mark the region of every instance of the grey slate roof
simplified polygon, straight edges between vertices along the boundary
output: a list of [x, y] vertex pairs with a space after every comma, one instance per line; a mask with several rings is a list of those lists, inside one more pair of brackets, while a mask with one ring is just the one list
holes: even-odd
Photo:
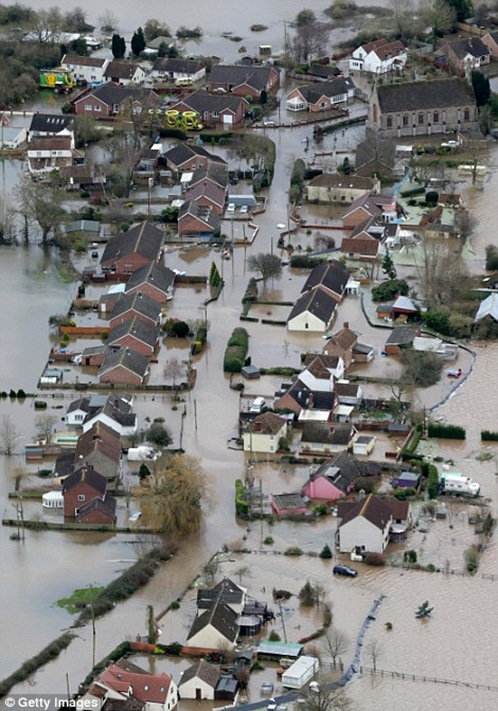
[[341, 297], [344, 293], [349, 277], [349, 273], [345, 265], [337, 260], [331, 260], [333, 261], [320, 264], [314, 267], [308, 277], [300, 293], [304, 293], [314, 288], [320, 284]]
[[349, 78], [339, 77], [330, 81], [315, 83], [299, 87], [299, 91], [305, 100], [309, 103], [315, 104], [322, 96], [330, 98], [340, 95], [345, 94], [350, 90], [354, 88], [354, 82]]
[[64, 494], [75, 486], [76, 486], [83, 482], [87, 484], [102, 496], [104, 496], [106, 491], [107, 482], [106, 478], [95, 470], [89, 467], [82, 467], [75, 471], [66, 478], [63, 483], [62, 493]]
[[210, 153], [201, 146], [189, 145], [181, 143], [175, 146], [170, 149], [163, 154], [162, 158], [177, 166], [180, 166], [195, 156], [199, 156], [218, 163], [225, 164], [227, 163], [220, 157]]
[[450, 47], [452, 51], [459, 60], [463, 60], [468, 54], [475, 58], [479, 58], [487, 56], [491, 53], [489, 48], [484, 44], [480, 37], [471, 37], [464, 39], [458, 39], [447, 43], [446, 47]]
[[80, 506], [77, 516], [77, 520], [81, 518], [85, 515], [93, 511], [100, 511], [110, 518], [114, 518], [115, 516], [117, 500], [112, 495], [106, 494], [104, 498], [94, 498]]
[[276, 71], [272, 67], [266, 66], [257, 66], [225, 65], [217, 64], [212, 67], [209, 78], [209, 82], [213, 84], [226, 84], [233, 87], [243, 84], [246, 84], [256, 90], [260, 91], [264, 89], [269, 81], [272, 71]]
[[[112, 82], [108, 82], [90, 92], [90, 95], [95, 97], [108, 106], [119, 105], [126, 100], [137, 101], [146, 106], [155, 105], [159, 102], [159, 97], [153, 90], [149, 89], [141, 88], [130, 86], [122, 86]], [[75, 103], [85, 100], [87, 93], [83, 97], [76, 99]]]
[[188, 75], [191, 74], [195, 74], [201, 70], [204, 66], [200, 61], [180, 58], [171, 58], [164, 57], [155, 59], [151, 72], [158, 71], [172, 73], [179, 73]]
[[[395, 164], [395, 155], [396, 147], [394, 142], [375, 138], [368, 136], [365, 140], [358, 144], [356, 148], [355, 161], [355, 166], [358, 171], [363, 166], [373, 161], [383, 164], [392, 170]], [[401, 111], [403, 105], [401, 102], [396, 109], [386, 109], [386, 111]], [[395, 86], [402, 86], [400, 85], [392, 85]]]
[[226, 163], [220, 164], [209, 163], [207, 166], [200, 166], [193, 171], [192, 179], [190, 182], [190, 188], [200, 182], [211, 181], [224, 188], [228, 185], [228, 169]]
[[386, 339], [386, 344], [393, 345], [411, 345], [414, 339], [417, 334], [417, 329], [412, 328], [404, 326], [395, 326], [392, 330], [387, 340]]
[[348, 445], [351, 439], [354, 427], [349, 423], [336, 423], [331, 426], [329, 423], [313, 422], [304, 422], [301, 443], [316, 443], [342, 445]]
[[136, 63], [123, 61], [111, 61], [104, 72], [104, 77], [111, 79], [124, 79], [131, 80], [136, 72], [137, 68], [141, 68]]
[[475, 106], [475, 99], [471, 97], [465, 82], [459, 78], [436, 80], [384, 85], [377, 87], [377, 94], [381, 112], [394, 113], [406, 111], [416, 111], [428, 109], [443, 109], [449, 107]]
[[201, 660], [193, 664], [183, 672], [179, 684], [179, 688], [188, 681], [195, 678], [199, 678], [214, 689], [219, 681], [220, 675], [220, 670], [219, 666], [211, 664], [202, 658]]
[[340, 527], [346, 523], [358, 517], [363, 517], [380, 530], [384, 530], [386, 526], [392, 518], [392, 512], [388, 503], [378, 498], [371, 494], [365, 498], [348, 506], [341, 502], [338, 504], [339, 512], [339, 516], [344, 511], [340, 525]]
[[126, 232], [120, 233], [110, 238], [107, 243], [101, 259], [101, 263], [112, 262], [137, 252], [151, 261], [157, 260], [160, 253], [164, 237], [164, 233], [156, 227], [146, 222], [144, 222], [131, 228]]
[[222, 599], [222, 593], [220, 593], [209, 610], [207, 609], [196, 617], [186, 639], [189, 640], [206, 627], [211, 626], [215, 629], [231, 643], [235, 643], [238, 635], [237, 613], [225, 604]]
[[230, 94], [218, 95], [220, 94], [211, 94], [204, 90], [199, 90], [182, 99], [180, 103], [186, 105], [192, 110], [196, 111], [201, 114], [204, 112], [211, 113], [217, 113], [230, 111], [234, 114], [237, 113], [242, 101], [245, 111], [249, 106], [248, 102], [240, 96], [234, 96]]
[[144, 284], [150, 284], [165, 293], [173, 286], [176, 274], [170, 269], [161, 265], [156, 262], [152, 262], [135, 271], [130, 277], [126, 285], [126, 293]]
[[156, 300], [140, 292], [126, 293], [122, 294], [115, 304], [110, 316], [112, 320], [130, 312], [138, 314], [154, 322], [158, 322], [161, 311], [161, 306]]
[[325, 324], [329, 323], [337, 306], [337, 301], [320, 286], [317, 286], [301, 295], [294, 305], [288, 318], [288, 321], [303, 313], [308, 312], [315, 316]]
[[219, 217], [209, 207], [202, 205], [195, 200], [190, 200], [182, 204], [179, 211], [178, 218], [179, 222], [188, 215], [192, 216], [203, 223], [206, 227], [206, 231], [212, 231], [216, 230], [220, 222]]
[[330, 410], [334, 407], [335, 398], [333, 393], [328, 391], [313, 391], [298, 378], [289, 386], [284, 387], [282, 391], [276, 395], [277, 398], [286, 393], [291, 396], [294, 401], [301, 407], [305, 409]]
[[137, 316], [133, 318], [128, 319], [112, 328], [108, 335], [107, 341], [108, 347], [118, 343], [120, 339], [129, 335], [138, 341], [147, 345], [153, 350], [156, 346], [160, 332], [160, 326], [152, 324], [151, 322]]
[[51, 114], [37, 112], [33, 114], [29, 131], [34, 132], [57, 133], [62, 130], [71, 126], [74, 120], [74, 116], [66, 114]]
[[130, 348], [119, 348], [115, 350], [109, 350], [98, 372], [99, 377], [113, 370], [119, 366], [121, 366], [143, 379], [146, 374], [149, 362], [149, 358]]
[[85, 423], [92, 420], [95, 416], [101, 412], [123, 426], [133, 426], [136, 424], [137, 416], [133, 411], [131, 403], [126, 397], [119, 393], [114, 393], [108, 396], [103, 407], [88, 414], [84, 421]]
[[245, 597], [245, 590], [228, 578], [225, 578], [213, 588], [205, 588], [197, 590], [197, 606], [198, 610], [203, 610], [210, 609], [214, 602], [221, 596], [222, 601], [227, 605], [241, 605]]

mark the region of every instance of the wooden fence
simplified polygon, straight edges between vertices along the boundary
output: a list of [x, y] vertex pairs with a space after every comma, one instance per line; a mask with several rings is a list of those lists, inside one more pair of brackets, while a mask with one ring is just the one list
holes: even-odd
[[421, 681], [425, 682], [471, 688], [472, 689], [480, 689], [498, 692], [498, 686], [477, 683], [460, 680], [455, 680], [410, 673], [403, 673], [395, 671], [379, 669], [375, 667], [366, 667], [360, 666], [360, 673], [369, 673], [373, 675], [384, 677], [388, 677], [405, 681]]

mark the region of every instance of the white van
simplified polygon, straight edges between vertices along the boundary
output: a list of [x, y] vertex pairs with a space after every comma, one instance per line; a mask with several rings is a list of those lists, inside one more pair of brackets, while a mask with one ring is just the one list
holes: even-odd
[[263, 397], [259, 397], [255, 398], [251, 406], [249, 411], [252, 413], [260, 414], [264, 406], [266, 405], [265, 400]]
[[188, 87], [193, 85], [193, 80], [188, 78], [179, 78], [175, 80], [175, 86], [180, 87]]

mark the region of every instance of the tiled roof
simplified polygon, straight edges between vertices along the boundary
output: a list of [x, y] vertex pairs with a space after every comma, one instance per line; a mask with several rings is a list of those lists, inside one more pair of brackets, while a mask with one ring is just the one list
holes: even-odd
[[151, 261], [157, 260], [163, 243], [164, 233], [156, 227], [146, 222], [144, 222], [131, 228], [128, 232], [120, 233], [110, 238], [107, 243], [101, 259], [101, 263], [112, 262], [137, 252]]
[[308, 277], [300, 293], [304, 293], [320, 285], [321, 285], [341, 297], [344, 293], [349, 277], [349, 273], [345, 265], [337, 260], [333, 260], [330, 262], [325, 262], [314, 267]]
[[198, 73], [204, 66], [200, 61], [180, 58], [171, 58], [163, 57], [161, 58], [157, 58], [154, 63], [151, 71], [155, 71], [173, 73], [179, 73], [188, 75]]
[[88, 467], [81, 467], [75, 471], [64, 480], [62, 491], [63, 495], [76, 486], [83, 482], [87, 484], [102, 496], [104, 496], [106, 491], [107, 481], [105, 477], [93, 469]]
[[[337, 173], [323, 173], [309, 180], [308, 185], [314, 187], [331, 187], [348, 188], [368, 191], [372, 189], [374, 185], [374, 180], [369, 177], [358, 176], [352, 175], [348, 176]], [[354, 205], [354, 201], [351, 205]]]
[[37, 112], [33, 114], [30, 127], [30, 132], [37, 132], [56, 133], [70, 126], [74, 120], [74, 116], [65, 114], [52, 114]]
[[201, 146], [195, 146], [184, 144], [178, 144], [164, 153], [162, 157], [177, 166], [179, 166], [196, 156], [203, 157], [207, 159], [218, 163], [225, 164], [225, 161], [220, 157], [210, 153]]
[[161, 311], [161, 305], [155, 300], [147, 295], [140, 292], [126, 293], [122, 294], [113, 307], [111, 314], [111, 319], [113, 320], [127, 314], [136, 314], [144, 317], [155, 323], [158, 322]]
[[269, 82], [271, 74], [276, 70], [268, 66], [256, 66], [226, 65], [217, 64], [212, 67], [209, 79], [210, 84], [225, 84], [235, 86], [245, 84], [259, 91], [263, 90]]
[[108, 60], [106, 58], [91, 56], [83, 56], [75, 54], [65, 54], [61, 61], [61, 65], [73, 65], [78, 66], [99, 67], [103, 67]]
[[304, 422], [301, 443], [317, 443], [341, 445], [348, 445], [353, 434], [354, 429], [351, 423], [336, 423], [331, 426], [329, 423], [313, 422]]
[[[202, 114], [203, 112], [214, 113], [218, 113], [229, 111], [236, 115], [242, 105], [245, 111], [249, 106], [248, 102], [242, 97], [229, 94], [220, 95], [218, 94], [211, 94], [204, 90], [199, 90], [182, 99], [179, 104], [188, 106], [190, 109]], [[170, 107], [175, 109], [177, 105]]]
[[216, 686], [220, 677], [220, 670], [219, 666], [211, 664], [202, 658], [201, 660], [193, 664], [182, 673], [181, 680], [179, 686], [181, 686], [192, 679], [198, 678], [214, 689]]
[[287, 321], [289, 321], [302, 313], [309, 312], [320, 320], [325, 324], [329, 323], [337, 306], [336, 300], [320, 286], [316, 287], [302, 294], [293, 307]]
[[186, 201], [195, 200], [201, 197], [205, 197], [215, 204], [221, 207], [224, 205], [225, 199], [225, 189], [217, 184], [211, 182], [201, 183], [203, 182], [198, 182], [189, 189], [188, 191], [184, 193], [183, 197]]
[[235, 643], [238, 635], [237, 613], [222, 601], [223, 596], [221, 592], [210, 608], [200, 614], [196, 617], [188, 634], [187, 640], [191, 639], [205, 628], [211, 626], [216, 630], [231, 643]]
[[137, 70], [142, 68], [140, 66], [132, 62], [116, 61], [111, 61], [104, 72], [104, 77], [111, 79], [124, 79], [131, 80], [134, 76]]
[[121, 447], [120, 438], [116, 431], [101, 422], [97, 422], [86, 432], [81, 434], [78, 440], [75, 452], [75, 463], [79, 460], [81, 456], [83, 458], [90, 455], [93, 451], [98, 451], [108, 458], [118, 463], [121, 455]]
[[99, 676], [99, 681], [109, 688], [113, 689], [122, 694], [130, 690], [129, 696], [150, 704], [164, 704], [168, 695], [171, 682], [171, 678], [167, 673], [152, 674], [131, 663], [126, 660], [120, 660], [118, 663], [109, 665]]
[[71, 150], [71, 136], [37, 136], [30, 141], [28, 145], [28, 152], [40, 151], [45, 151], [49, 150], [54, 151], [67, 151]]
[[190, 185], [193, 186], [200, 182], [211, 181], [224, 188], [228, 185], [228, 165], [215, 163], [210, 162], [207, 166], [200, 166], [194, 170]]
[[254, 420], [250, 421], [248, 425], [248, 431], [254, 433], [268, 435], [274, 435], [278, 433], [286, 423], [285, 419], [271, 412], [265, 412], [255, 417]]
[[400, 40], [395, 40], [395, 41], [387, 43], [375, 48], [373, 51], [378, 57], [382, 61], [390, 58], [395, 57], [401, 54], [406, 53], [406, 48]]
[[387, 503], [371, 494], [365, 498], [357, 502], [346, 511], [340, 523], [340, 527], [358, 517], [363, 517], [380, 530], [384, 530], [386, 526], [390, 521], [392, 517], [391, 509]]
[[491, 52], [489, 48], [485, 45], [480, 37], [469, 37], [471, 38], [457, 39], [446, 44], [442, 49], [450, 48], [451, 50], [459, 60], [463, 60], [468, 54], [475, 58], [480, 58], [489, 55]]
[[272, 495], [272, 499], [280, 510], [285, 509], [298, 509], [302, 508], [306, 506], [306, 502], [303, 498], [300, 493], [287, 493], [283, 494], [277, 495]]
[[141, 378], [143, 380], [147, 371], [149, 363], [149, 358], [130, 348], [119, 348], [114, 351], [109, 350], [98, 372], [99, 378], [120, 366]]
[[333, 335], [331, 339], [329, 339], [328, 343], [331, 343], [337, 346], [344, 351], [346, 351], [357, 343], [358, 337], [356, 333], [347, 326], [345, 325], [340, 331]]
[[429, 109], [442, 109], [452, 107], [462, 107], [475, 106], [475, 99], [471, 97], [469, 90], [463, 80], [459, 78], [451, 78], [426, 81], [410, 82], [378, 86], [376, 90], [380, 107], [382, 113], [395, 113], [405, 111], [419, 111]]
[[395, 326], [392, 330], [385, 344], [396, 345], [408, 345], [412, 344], [414, 339], [417, 334], [418, 330], [416, 329], [404, 326]]
[[214, 231], [219, 225], [219, 219], [218, 215], [214, 213], [211, 207], [202, 205], [196, 200], [190, 200], [183, 203], [179, 211], [178, 218], [178, 222], [188, 216], [192, 216], [204, 224], [208, 230]]
[[137, 270], [131, 275], [126, 285], [126, 293], [131, 291], [142, 285], [148, 284], [152, 285], [165, 293], [173, 286], [176, 275], [172, 270], [153, 261]]
[[139, 316], [136, 316], [118, 324], [108, 333], [107, 344], [111, 346], [118, 344], [121, 339], [130, 336], [140, 342], [145, 344], [153, 349], [157, 343], [161, 329], [159, 325], [155, 325]]
[[236, 584], [228, 578], [225, 578], [213, 588], [202, 588], [197, 591], [197, 606], [198, 610], [203, 610], [210, 609], [214, 602], [216, 602], [221, 595], [222, 602], [229, 606], [240, 605], [244, 602], [246, 590]]
[[112, 82], [108, 82], [75, 100], [75, 104], [87, 100], [88, 96], [93, 96], [108, 106], [120, 105], [126, 100], [137, 101], [146, 106], [156, 106], [159, 102], [159, 97], [153, 90], [129, 86], [122, 86]]
[[77, 518], [78, 520], [82, 518], [87, 514], [96, 511], [102, 512], [106, 516], [112, 520], [115, 516], [117, 502], [113, 496], [106, 494], [104, 498], [94, 498], [80, 506], [78, 511]]
[[349, 78], [339, 77], [330, 81], [321, 82], [300, 86], [299, 91], [302, 96], [308, 103], [315, 104], [323, 97], [331, 98], [345, 94], [352, 89], [354, 89], [354, 82]]

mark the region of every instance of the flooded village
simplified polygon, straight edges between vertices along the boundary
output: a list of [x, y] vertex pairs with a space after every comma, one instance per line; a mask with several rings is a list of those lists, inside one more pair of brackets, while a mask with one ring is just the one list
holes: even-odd
[[[75, 78], [70, 93], [43, 89], [25, 112], [5, 111], [2, 141], [25, 126], [21, 153], [4, 152], [0, 182], [5, 201], [18, 207], [0, 251], [3, 345], [0, 355], [0, 463], [3, 638], [11, 643], [0, 659], [0, 693], [15, 698], [54, 694], [105, 707], [179, 709], [236, 707], [277, 711], [347, 708], [439, 707], [495, 709], [497, 695], [494, 587], [498, 584], [495, 526], [498, 471], [493, 383], [496, 366], [496, 299], [495, 210], [497, 144], [482, 128], [485, 112], [472, 71], [494, 72], [494, 34], [458, 30], [436, 46], [378, 34], [344, 52], [338, 40], [356, 34], [353, 25], [333, 21], [322, 50], [290, 66], [279, 49], [285, 39], [299, 52], [299, 7], [286, 8], [288, 28], [271, 16], [260, 31], [246, 29], [266, 18], [264, 8], [254, 7], [238, 42], [215, 32], [178, 46], [178, 56], [113, 58], [109, 43], [86, 56], [67, 51], [51, 74]], [[61, 220], [48, 226], [32, 208], [39, 195], [59, 203]], [[104, 133], [76, 147], [75, 135], [89, 119]], [[313, 4], [303, 26], [331, 18]], [[178, 7], [164, 22], [175, 28], [187, 20]], [[139, 22], [134, 14], [122, 32], [129, 40]], [[217, 53], [217, 61], [205, 66], [202, 57]], [[100, 10], [88, 8], [92, 23]]]

